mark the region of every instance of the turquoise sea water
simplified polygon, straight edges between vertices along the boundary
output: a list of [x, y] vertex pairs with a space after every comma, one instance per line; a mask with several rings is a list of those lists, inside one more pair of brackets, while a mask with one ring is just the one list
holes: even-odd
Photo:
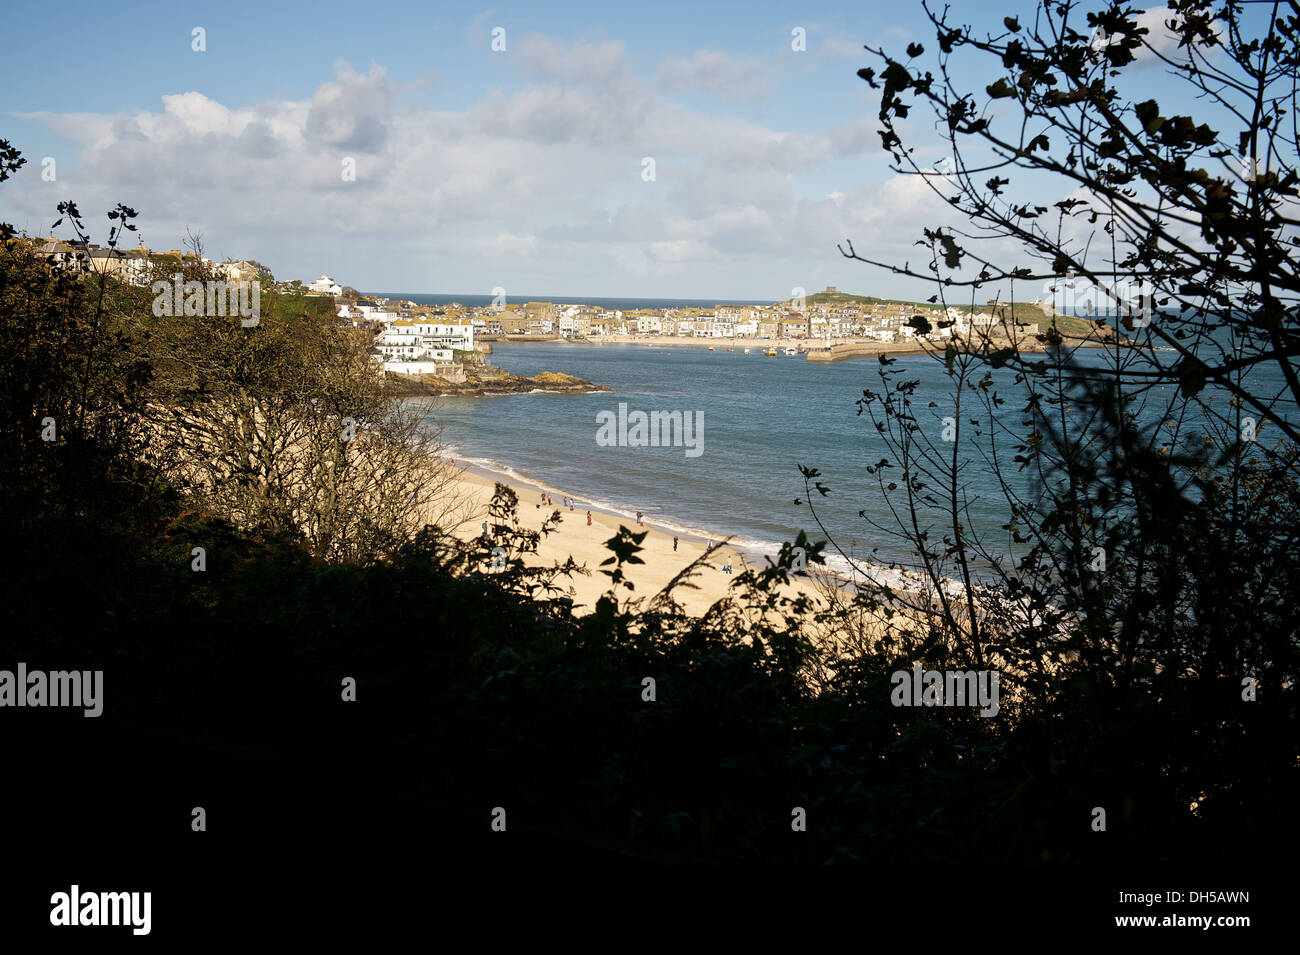
[[[640, 509], [648, 521], [672, 529], [715, 537], [733, 534], [738, 545], [753, 553], [773, 553], [803, 528], [814, 541], [825, 537], [811, 516], [799, 465], [818, 468], [831, 493], [813, 497], [823, 523], [847, 554], [889, 562], [907, 557], [900, 544], [869, 524], [859, 511], [890, 527], [893, 521], [874, 478], [863, 467], [889, 454], [881, 437], [855, 404], [864, 389], [881, 390], [876, 359], [810, 364], [802, 356], [766, 358], [755, 345], [752, 354], [693, 346], [531, 344], [495, 344], [492, 362], [520, 376], [560, 370], [611, 387], [612, 391], [582, 395], [532, 394], [482, 398], [440, 398], [433, 416], [458, 463], [473, 463], [550, 489], [558, 505], [561, 492], [574, 494], [585, 504], [630, 517]], [[685, 447], [603, 447], [597, 442], [599, 412], [617, 413], [621, 402], [631, 411], [697, 412], [703, 419], [702, 454], [688, 457]], [[984, 458], [972, 448], [964, 450], [963, 494], [971, 501], [975, 530], [1006, 538], [1007, 506]], [[914, 404], [919, 423], [939, 436], [942, 417], [951, 413], [951, 386], [942, 364], [924, 355], [896, 359], [905, 379], [920, 380]], [[1007, 400], [998, 414], [1012, 425], [1019, 424], [1023, 393], [1004, 369], [997, 380]], [[1079, 356], [1088, 363], [1111, 361], [1103, 350], [1079, 350]], [[1027, 488], [1028, 476], [1012, 474], [1011, 480]], [[833, 558], [830, 566], [846, 570], [844, 561]], [[983, 414], [969, 405], [965, 419]]]
[[[791, 357], [766, 358], [756, 346], [750, 355], [691, 346], [496, 344], [492, 361], [518, 375], [561, 370], [610, 387], [613, 391], [583, 395], [532, 394], [483, 398], [441, 398], [433, 417], [457, 460], [477, 464], [580, 497], [584, 503], [631, 517], [639, 509], [651, 523], [709, 536], [734, 535], [740, 547], [770, 554], [804, 528], [812, 539], [824, 539], [808, 509], [799, 464], [819, 469], [832, 493], [815, 501], [823, 521], [848, 553], [859, 555], [878, 545], [887, 560], [898, 550], [856, 515], [865, 508], [883, 518], [875, 482], [861, 468], [885, 454], [882, 440], [854, 405], [865, 387], [879, 389], [875, 360], [822, 364]], [[601, 447], [597, 442], [598, 412], [618, 412], [620, 402], [629, 410], [694, 412], [703, 418], [702, 454], [688, 457], [685, 447]], [[938, 396], [948, 381], [934, 360], [918, 356], [898, 360]], [[982, 470], [971, 479], [990, 495], [996, 490]], [[999, 516], [994, 509], [984, 508], [990, 521]]]

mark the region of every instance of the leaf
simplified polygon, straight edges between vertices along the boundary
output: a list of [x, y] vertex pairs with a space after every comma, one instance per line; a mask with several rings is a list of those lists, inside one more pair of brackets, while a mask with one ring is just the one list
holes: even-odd
[[1004, 24], [1010, 32], [1018, 32], [1021, 28], [1017, 18], [1013, 17], [1004, 17]]
[[944, 248], [944, 256], [945, 264], [950, 268], [959, 268], [964, 251], [951, 237], [946, 234], [941, 233], [937, 236]]
[[1189, 356], [1177, 366], [1180, 390], [1184, 396], [1189, 398], [1193, 397], [1202, 390], [1206, 382], [1207, 367], [1201, 361]]
[[999, 78], [995, 83], [985, 87], [986, 91], [990, 97], [995, 99], [1002, 98], [1011, 97], [1015, 95], [1015, 91], [1005, 78]]
[[910, 74], [902, 64], [895, 61], [889, 63], [882, 75], [885, 85], [886, 94], [890, 95], [907, 87], [911, 80]]
[[907, 51], [907, 55], [911, 58], [920, 57], [924, 52], [924, 45], [917, 43], [908, 44]]
[[1165, 119], [1160, 117], [1158, 103], [1152, 99], [1138, 104], [1134, 107], [1137, 115], [1147, 133], [1154, 134], [1164, 125]]
[[1004, 348], [994, 351], [988, 355], [988, 361], [991, 367], [996, 368], [1000, 368], [1004, 366], [1010, 358], [1016, 354], [1015, 348]]

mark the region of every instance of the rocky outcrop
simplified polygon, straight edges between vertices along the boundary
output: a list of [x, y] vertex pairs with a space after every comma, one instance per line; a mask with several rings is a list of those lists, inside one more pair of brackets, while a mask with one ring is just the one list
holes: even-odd
[[410, 376], [389, 374], [388, 381], [395, 393], [402, 396], [438, 396], [449, 395], [479, 397], [492, 395], [518, 394], [539, 391], [574, 394], [606, 391], [610, 389], [570, 375], [544, 371], [535, 377], [522, 377], [504, 373], [494, 376], [472, 376], [462, 383], [456, 383], [430, 375]]

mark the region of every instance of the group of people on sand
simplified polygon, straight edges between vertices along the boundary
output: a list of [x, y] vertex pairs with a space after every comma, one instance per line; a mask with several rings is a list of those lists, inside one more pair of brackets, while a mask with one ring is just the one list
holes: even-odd
[[[576, 498], [562, 497], [562, 504], [571, 511], [575, 510]], [[541, 502], [549, 506], [553, 504], [553, 498], [544, 491], [540, 493]], [[637, 510], [636, 517], [638, 526], [644, 526], [643, 512]], [[593, 526], [592, 512], [588, 509], [586, 513], [587, 527]], [[679, 544], [679, 538], [675, 535], [672, 539], [673, 551], [677, 552]], [[730, 575], [733, 571], [729, 563], [722, 568], [723, 572]], [[483, 522], [482, 527], [484, 537], [489, 534], [487, 522]]]
[[[563, 495], [559, 502], [571, 511], [577, 507], [577, 498], [563, 498]], [[546, 491], [542, 491], [542, 503], [549, 507], [556, 502]], [[591, 526], [591, 513], [589, 510], [586, 514], [586, 526]]]
[[[566, 507], [573, 512], [577, 504], [576, 498], [562, 496], [562, 505]], [[540, 501], [549, 507], [553, 505], [553, 497], [544, 491], [540, 491]], [[644, 526], [644, 516], [643, 511], [635, 511], [637, 526]], [[591, 510], [586, 510], [587, 527], [593, 526], [593, 519]], [[485, 538], [489, 536], [488, 524], [485, 520], [482, 524], [482, 533]], [[672, 539], [673, 551], [678, 552], [679, 538], [675, 535]], [[729, 563], [722, 568], [723, 572], [729, 575], [733, 573], [733, 567]]]
[[[575, 498], [562, 496], [562, 506], [567, 507], [569, 511], [574, 511], [577, 503]], [[553, 506], [553, 497], [545, 492], [541, 492], [541, 502], [549, 506]]]

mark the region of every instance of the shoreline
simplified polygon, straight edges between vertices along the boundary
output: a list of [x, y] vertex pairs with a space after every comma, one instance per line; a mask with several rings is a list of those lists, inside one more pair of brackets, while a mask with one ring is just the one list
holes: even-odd
[[[735, 339], [691, 338], [683, 336], [647, 336], [612, 335], [573, 340], [557, 336], [526, 338], [511, 335], [509, 339], [493, 339], [494, 344], [514, 345], [543, 344], [565, 344], [577, 347], [588, 346], [628, 345], [652, 348], [691, 347], [706, 347], [720, 353], [733, 353], [738, 356], [764, 358], [766, 349], [775, 349], [779, 352], [788, 348], [805, 349], [804, 356], [774, 356], [779, 358], [802, 357], [809, 362], [824, 363], [883, 355], [904, 357], [942, 353], [943, 343], [933, 343], [926, 346], [905, 342], [882, 342], [870, 339], [836, 340], [828, 350], [821, 339]], [[1069, 348], [1117, 348], [1123, 346], [1141, 347], [1131, 342], [1112, 343], [1064, 337], [1063, 345]], [[1036, 343], [1021, 343], [1018, 347], [1022, 353], [1039, 354], [1049, 351], [1049, 346]], [[746, 348], [750, 349], [750, 355], [743, 353]]]
[[[527, 499], [526, 494], [539, 495], [544, 492], [552, 497], [568, 498], [576, 503], [572, 513], [591, 511], [594, 515], [599, 514], [614, 520], [635, 522], [635, 512], [629, 514], [608, 503], [596, 503], [587, 498], [582, 498], [533, 478], [524, 476], [510, 469], [505, 470], [484, 463], [477, 459], [462, 458], [458, 459], [448, 459], [458, 470], [488, 480], [510, 486], [520, 498], [521, 506]], [[643, 515], [644, 528], [698, 543], [710, 543], [725, 540], [729, 535], [713, 534], [703, 529], [686, 527], [662, 520], [652, 520]], [[570, 512], [561, 504], [554, 507], [566, 513]]]
[[[566, 496], [575, 502], [574, 516], [583, 515], [590, 509], [596, 524], [613, 522], [612, 534], [620, 523], [637, 532], [635, 509], [576, 495], [535, 478], [521, 474], [502, 462], [443, 454], [440, 461], [453, 465], [458, 473], [454, 479], [485, 483], [490, 489], [496, 482], [510, 487], [518, 497], [521, 519], [530, 500], [540, 510], [540, 494], [549, 494], [556, 502], [545, 511], [560, 510], [564, 516], [571, 512], [560, 503]], [[649, 547], [657, 532], [668, 543], [675, 535], [681, 543], [705, 544], [727, 541], [724, 552], [738, 559], [743, 567], [767, 567], [766, 557], [776, 558], [783, 541], [757, 539], [675, 522], [667, 515], [656, 519], [644, 514], [640, 530], [651, 531], [643, 545]], [[824, 554], [828, 562], [815, 567], [817, 582], [829, 582], [839, 589], [853, 594], [866, 566], [877, 580], [889, 577], [888, 584], [898, 590], [911, 590], [925, 581], [924, 575], [915, 570], [893, 567], [862, 555], [842, 556], [838, 549], [828, 544]], [[945, 588], [951, 593], [960, 591], [964, 585], [955, 577], [947, 577]], [[975, 581], [977, 588], [992, 586], [992, 582], [979, 576]], [[849, 570], [836, 566], [840, 562], [848, 563]], [[810, 532], [809, 540], [818, 539]]]
[[[600, 573], [600, 563], [611, 554], [603, 545], [622, 525], [635, 533], [647, 532], [638, 555], [644, 562], [624, 569], [636, 587], [631, 597], [650, 598], [707, 549], [708, 544], [724, 542], [729, 536], [643, 516], [643, 525], [614, 505], [574, 495], [513, 471], [506, 465], [493, 466], [482, 461], [445, 455], [440, 458], [454, 468], [453, 477], [467, 514], [453, 533], [465, 541], [480, 536], [496, 483], [510, 487], [518, 497], [518, 523], [527, 530], [535, 530], [557, 510], [562, 518], [556, 531], [541, 540], [529, 564], [546, 566], [572, 558], [591, 572], [589, 576], [576, 575], [561, 582], [574, 602], [575, 612], [584, 615], [593, 611], [597, 600], [609, 589], [609, 579]], [[747, 569], [767, 567], [763, 553], [756, 547], [747, 547], [733, 536], [712, 558], [713, 569], [704, 569], [691, 581], [697, 589], [678, 586], [673, 595], [689, 614], [698, 616], [729, 593], [731, 580]], [[816, 567], [813, 576], [791, 576], [791, 583], [781, 590], [788, 596], [804, 595], [822, 603], [823, 578], [834, 581], [841, 589], [852, 584], [849, 579], [825, 567]], [[539, 500], [544, 492], [555, 502], [546, 506]], [[566, 496], [575, 502], [572, 511], [561, 503]], [[589, 527], [586, 520], [588, 510], [593, 520]], [[677, 537], [677, 550], [671, 543]]]
[[[556, 510], [562, 514], [559, 530], [541, 541], [530, 565], [560, 563], [570, 556], [593, 571], [591, 577], [576, 576], [569, 581], [577, 613], [591, 613], [597, 600], [608, 588], [608, 579], [599, 573], [599, 563], [610, 555], [603, 543], [623, 525], [635, 533], [646, 531], [639, 556], [646, 562], [627, 569], [628, 578], [637, 584], [636, 597], [651, 597], [704, 551], [709, 544], [726, 542], [714, 556], [715, 570], [704, 570], [692, 581], [698, 589], [682, 588], [674, 593], [689, 614], [698, 616], [728, 593], [730, 580], [748, 568], [763, 569], [779, 551], [782, 542], [762, 541], [644, 516], [639, 528], [632, 510], [625, 512], [615, 504], [580, 498], [501, 463], [444, 455], [439, 458], [459, 472], [452, 476], [460, 491], [471, 499], [473, 513], [453, 533], [464, 540], [479, 536], [496, 482], [509, 487], [517, 496], [519, 524], [532, 531]], [[901, 592], [914, 592], [924, 579], [913, 572], [877, 563], [866, 557], [853, 557], [848, 571], [830, 563], [810, 565], [808, 575], [790, 575], [790, 584], [781, 591], [787, 596], [804, 595], [825, 606], [828, 592], [837, 591], [844, 600], [856, 595], [860, 572], [854, 565], [871, 565], [871, 575]], [[824, 555], [832, 561], [846, 560], [831, 546]], [[962, 589], [959, 581], [950, 577], [945, 590]], [[543, 506], [539, 497], [548, 493], [555, 503]], [[575, 502], [572, 511], [561, 503], [566, 496]], [[585, 521], [587, 510], [592, 514], [591, 533]], [[672, 549], [672, 538], [678, 538], [678, 550]], [[720, 569], [732, 565], [732, 575]]]

